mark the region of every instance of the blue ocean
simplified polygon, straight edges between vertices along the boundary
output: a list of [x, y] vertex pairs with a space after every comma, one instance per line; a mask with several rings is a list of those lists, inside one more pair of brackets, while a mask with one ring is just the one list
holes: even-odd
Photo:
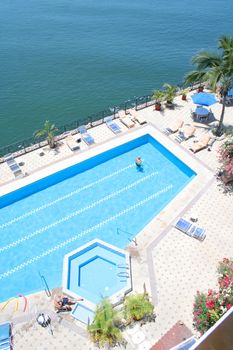
[[184, 74], [191, 69], [191, 57], [201, 49], [215, 49], [219, 36], [223, 34], [233, 35], [232, 17], [233, 0], [204, 0], [200, 1], [180, 0], [149, 0], [143, 1], [117, 0], [13, 0], [1, 0], [0, 5], [0, 132], [0, 147], [30, 137], [35, 130], [41, 127], [46, 118], [60, 125], [65, 124], [118, 104], [130, 98], [150, 93], [153, 89], [161, 87], [164, 82], [177, 84], [182, 82]]

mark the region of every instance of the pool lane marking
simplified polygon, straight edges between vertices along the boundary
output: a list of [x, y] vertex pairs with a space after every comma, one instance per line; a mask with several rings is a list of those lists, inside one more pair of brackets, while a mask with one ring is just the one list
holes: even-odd
[[29, 234], [22, 237], [17, 240], [2, 247], [0, 247], [0, 253], [11, 248], [15, 247], [19, 244], [36, 236], [50, 229], [51, 228], [71, 219], [74, 217], [79, 215], [88, 210], [93, 208], [98, 205], [106, 201], [111, 199], [116, 196], [136, 186], [154, 176], [158, 175], [158, 174], [157, 170], [148, 175], [124, 187], [119, 190], [112, 193], [94, 202], [89, 205], [74, 212], [54, 222], [35, 231]]
[[94, 182], [84, 186], [61, 197], [59, 197], [53, 201], [47, 203], [43, 205], [15, 218], [5, 223], [0, 225], [0, 229], [4, 228], [12, 224], [30, 216], [36, 213], [49, 207], [54, 205], [59, 202], [69, 198], [76, 194], [80, 193], [80, 192], [90, 188], [121, 173], [133, 167], [135, 167], [135, 164], [131, 164], [126, 167], [120, 169]]
[[70, 238], [51, 248], [45, 251], [41, 254], [34, 257], [1, 274], [0, 275], [0, 280], [1, 280], [24, 268], [29, 265], [39, 260], [44, 257], [49, 255], [56, 251], [73, 242], [94, 231], [95, 230], [100, 228], [112, 221], [113, 221], [123, 215], [137, 208], [154, 199], [160, 195], [166, 192], [167, 192], [173, 188], [173, 187], [172, 183], [161, 190], [144, 199], [129, 207], [108, 218], [89, 228], [77, 234]]

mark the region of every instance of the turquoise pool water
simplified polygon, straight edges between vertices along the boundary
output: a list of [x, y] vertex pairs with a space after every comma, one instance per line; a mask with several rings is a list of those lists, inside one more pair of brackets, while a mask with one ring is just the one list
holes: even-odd
[[[118, 247], [123, 248], [129, 244], [129, 239], [134, 236], [191, 181], [195, 174], [192, 170], [179, 160], [149, 135], [146, 135], [128, 143], [90, 159], [35, 183], [0, 199], [1, 214], [0, 219], [0, 233], [1, 237], [0, 250], [0, 301], [20, 293], [25, 294], [40, 290], [43, 286], [38, 272], [44, 275], [50, 288], [61, 286], [63, 255], [93, 239], [98, 238]], [[139, 155], [144, 159], [143, 171], [139, 171], [134, 164], [134, 158]]]

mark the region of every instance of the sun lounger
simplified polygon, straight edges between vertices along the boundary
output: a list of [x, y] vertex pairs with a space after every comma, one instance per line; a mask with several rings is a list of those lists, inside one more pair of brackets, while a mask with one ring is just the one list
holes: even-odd
[[147, 123], [146, 119], [141, 115], [137, 113], [134, 109], [129, 109], [129, 112], [131, 116], [132, 116], [135, 121], [136, 121], [141, 125]]
[[135, 124], [129, 116], [125, 114], [125, 111], [121, 110], [117, 112], [119, 113], [118, 114], [122, 123], [128, 128], [131, 128], [135, 126]]
[[20, 167], [13, 157], [12, 154], [6, 154], [8, 155], [4, 156], [4, 161], [6, 162], [10, 169], [13, 173], [16, 178], [19, 177], [25, 176], [24, 175]]
[[193, 136], [194, 136], [194, 134], [196, 130], [197, 129], [192, 126], [186, 125], [183, 129], [183, 130], [179, 132], [179, 133], [176, 137], [175, 139], [179, 142], [181, 143], [182, 142], [187, 140]]
[[116, 134], [121, 132], [122, 131], [120, 127], [117, 123], [113, 121], [111, 116], [104, 118], [104, 121], [108, 127], [112, 132]]
[[194, 143], [193, 144], [190, 148], [190, 150], [194, 153], [195, 153], [207, 147], [209, 143], [210, 139], [211, 138], [209, 134], [204, 134], [200, 139], [198, 142]]
[[147, 121], [142, 115], [138, 115], [138, 114], [134, 116], [134, 120], [135, 120], [141, 125], [148, 123], [147, 122]]
[[11, 350], [12, 348], [12, 327], [10, 322], [6, 322], [6, 323], [0, 325], [0, 349], [3, 350]]
[[200, 240], [203, 241], [205, 238], [205, 230], [202, 228], [198, 227], [192, 223], [187, 220], [183, 219], [184, 218], [179, 218], [175, 224], [175, 227], [179, 230], [185, 233], [190, 236]]
[[117, 113], [120, 118], [124, 118], [126, 115], [125, 111], [123, 110], [119, 110]]
[[70, 149], [71, 150], [73, 151], [81, 149], [80, 148], [80, 147], [78, 143], [79, 142], [82, 140], [80, 139], [75, 140], [73, 136], [72, 135], [68, 135], [70, 136], [67, 136], [65, 140], [67, 145]]
[[177, 120], [172, 124], [171, 125], [171, 126], [164, 129], [163, 132], [168, 135], [175, 133], [182, 127], [184, 122], [182, 121], [184, 120], [179, 119]]
[[94, 138], [88, 133], [86, 128], [85, 126], [81, 126], [80, 128], [79, 126], [79, 131], [81, 135], [82, 140], [88, 145], [91, 145], [95, 143]]
[[131, 128], [135, 126], [135, 124], [130, 117], [126, 116], [121, 118], [120, 117], [121, 122], [128, 128]]

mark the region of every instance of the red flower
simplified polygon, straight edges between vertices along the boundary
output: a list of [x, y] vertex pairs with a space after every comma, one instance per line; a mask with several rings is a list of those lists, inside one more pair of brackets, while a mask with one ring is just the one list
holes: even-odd
[[232, 306], [231, 304], [227, 304], [226, 307], [228, 311]]
[[207, 309], [213, 309], [215, 305], [215, 302], [212, 300], [208, 300], [207, 299], [206, 304]]
[[213, 294], [213, 290], [209, 289], [208, 292], [208, 296], [212, 296]]

